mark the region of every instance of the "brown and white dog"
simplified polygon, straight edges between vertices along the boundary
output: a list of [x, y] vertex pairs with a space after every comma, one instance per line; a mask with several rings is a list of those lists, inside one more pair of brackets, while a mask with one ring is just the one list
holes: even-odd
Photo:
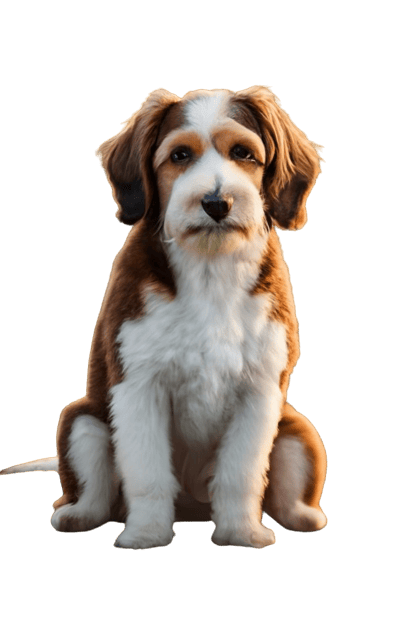
[[[311, 531], [322, 528], [327, 522], [319, 504], [327, 468], [323, 443], [311, 423], [285, 401], [290, 377], [299, 355], [298, 329], [288, 272], [274, 226], [286, 229], [300, 229], [306, 221], [305, 202], [320, 170], [317, 148], [292, 122], [269, 89], [257, 86], [240, 92], [222, 90], [190, 92], [182, 99], [164, 90], [154, 91], [118, 135], [101, 145], [99, 152], [119, 208], [118, 220], [135, 225], [115, 261], [94, 334], [90, 358], [86, 396], [63, 409], [57, 433], [58, 469], [64, 494], [54, 505], [52, 524], [59, 531], [89, 530], [113, 519], [127, 523], [115, 544], [129, 549], [167, 545], [173, 540], [173, 520], [214, 520], [215, 530], [212, 539], [217, 544], [263, 547], [274, 542], [274, 533], [261, 524], [263, 510], [282, 525], [292, 530]], [[57, 458], [10, 468], [4, 472], [57, 468]]]

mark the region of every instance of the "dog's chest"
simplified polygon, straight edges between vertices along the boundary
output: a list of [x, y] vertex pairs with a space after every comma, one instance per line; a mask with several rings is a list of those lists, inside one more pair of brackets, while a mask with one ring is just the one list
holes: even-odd
[[264, 363], [265, 348], [272, 335], [270, 322], [267, 315], [270, 307], [270, 297], [264, 295], [253, 297], [243, 290], [234, 286], [231, 292], [222, 293], [213, 285], [197, 291], [180, 292], [173, 301], [152, 291], [147, 293], [145, 314], [140, 320], [123, 322], [118, 340], [125, 374], [125, 380], [136, 393], [159, 387], [166, 392], [173, 421], [187, 440], [207, 442], [220, 434], [235, 407], [236, 401]]

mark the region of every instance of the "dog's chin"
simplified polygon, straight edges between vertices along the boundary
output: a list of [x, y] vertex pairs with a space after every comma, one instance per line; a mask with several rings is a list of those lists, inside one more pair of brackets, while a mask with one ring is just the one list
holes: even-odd
[[247, 235], [247, 230], [240, 227], [232, 226], [227, 223], [222, 226], [194, 226], [189, 228], [181, 234], [177, 240], [180, 246], [185, 250], [191, 251], [202, 256], [209, 257], [218, 255], [231, 253], [239, 249], [245, 242]]

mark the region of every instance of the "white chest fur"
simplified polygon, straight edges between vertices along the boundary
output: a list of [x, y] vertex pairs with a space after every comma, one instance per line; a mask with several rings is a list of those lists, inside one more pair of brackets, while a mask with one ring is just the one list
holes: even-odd
[[215, 263], [199, 262], [188, 257], [183, 263], [183, 272], [178, 276], [177, 297], [173, 301], [152, 291], [147, 292], [145, 314], [140, 320], [123, 322], [118, 338], [125, 377], [122, 389], [127, 389], [136, 396], [151, 392], [154, 398], [158, 388], [166, 396], [161, 399], [162, 405], [169, 407], [164, 416], [169, 412], [188, 442], [208, 443], [222, 434], [239, 398], [243, 396], [252, 385], [274, 380], [278, 382], [280, 374], [288, 361], [284, 326], [268, 318], [272, 298], [268, 295], [251, 296], [248, 291], [257, 274], [257, 266], [249, 262], [237, 265], [224, 257]]

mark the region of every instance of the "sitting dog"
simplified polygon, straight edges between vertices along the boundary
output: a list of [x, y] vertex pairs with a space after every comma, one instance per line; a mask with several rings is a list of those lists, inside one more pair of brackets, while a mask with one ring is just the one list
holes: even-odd
[[63, 409], [57, 432], [58, 458], [10, 468], [2, 472], [58, 468], [64, 495], [56, 502], [51, 524], [59, 531], [90, 530], [112, 519], [126, 523], [114, 545], [133, 549], [167, 545], [173, 540], [173, 520], [214, 520], [215, 528], [212, 539], [215, 544], [261, 547], [274, 543], [274, 533], [261, 524], [263, 510], [286, 528], [309, 532], [324, 527], [327, 520], [319, 505], [326, 472], [326, 457], [323, 443], [312, 424], [285, 401], [290, 377], [299, 355], [298, 328], [289, 276], [275, 228], [300, 229], [306, 221], [306, 199], [320, 171], [318, 149], [292, 122], [269, 89], [257, 86], [235, 93], [227, 90], [197, 91], [180, 98], [164, 90], [154, 91], [118, 135], [103, 144], [98, 151], [119, 208], [117, 219], [134, 227], [115, 260], [97, 324], [90, 354], [86, 396]]

